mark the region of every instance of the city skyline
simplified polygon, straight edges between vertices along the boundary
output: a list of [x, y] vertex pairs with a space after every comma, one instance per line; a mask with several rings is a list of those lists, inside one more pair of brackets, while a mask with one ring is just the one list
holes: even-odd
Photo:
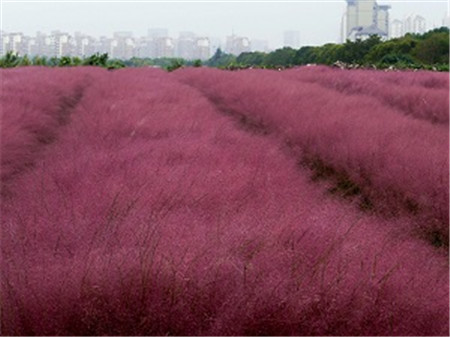
[[[33, 1], [23, 2], [9, 0], [2, 3], [2, 31], [19, 31], [29, 36], [38, 31], [49, 33], [55, 30], [59, 30], [73, 34], [78, 31], [97, 37], [109, 36], [118, 31], [131, 31], [136, 36], [144, 36], [149, 28], [165, 27], [170, 35], [175, 36], [184, 31], [191, 31], [200, 36], [208, 36], [212, 39], [220, 39], [224, 42], [227, 36], [234, 34], [251, 38], [256, 41], [268, 41], [268, 47], [272, 50], [283, 46], [283, 31], [300, 31], [300, 45], [320, 45], [339, 42], [341, 20], [346, 8], [346, 1], [308, 2], [262, 2], [256, 1], [234, 2], [195, 2], [187, 1], [162, 3], [158, 2], [110, 2], [106, 1], [86, 2], [68, 2], [64, 1], [50, 2]], [[427, 22], [427, 29], [441, 26], [448, 9], [448, 2], [439, 0], [425, 3], [406, 1], [379, 1], [383, 5], [391, 5], [391, 19], [403, 19], [409, 15], [414, 14], [423, 16]]]

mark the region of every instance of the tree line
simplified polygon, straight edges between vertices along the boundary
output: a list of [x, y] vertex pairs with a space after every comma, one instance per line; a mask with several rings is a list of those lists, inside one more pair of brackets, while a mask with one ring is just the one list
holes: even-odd
[[30, 58], [26, 55], [20, 57], [17, 53], [7, 52], [0, 60], [0, 67], [4, 68], [30, 65], [47, 66], [99, 66], [111, 69], [126, 67], [155, 66], [171, 71], [183, 66], [192, 66], [197, 67], [203, 65], [228, 69], [236, 69], [252, 67], [265, 68], [282, 68], [310, 64], [318, 64], [331, 65], [335, 64], [362, 67], [409, 69], [426, 69], [444, 71], [449, 71], [449, 28], [441, 27], [422, 34], [408, 34], [399, 38], [383, 41], [376, 34], [364, 40], [348, 41], [341, 44], [330, 43], [320, 46], [305, 46], [298, 49], [287, 47], [281, 48], [271, 52], [244, 52], [237, 56], [223, 52], [219, 47], [211, 58], [205, 61], [197, 60], [190, 61], [179, 58], [132, 58], [128, 60], [109, 59], [107, 54], [95, 54], [85, 58], [64, 56], [60, 58], [37, 56]]
[[235, 66], [240, 67], [265, 67], [269, 68], [280, 67], [287, 67], [310, 64], [319, 64], [332, 65], [338, 63], [368, 67], [385, 68], [394, 67], [398, 69], [414, 68], [419, 69], [432, 69], [444, 71], [449, 71], [449, 28], [443, 27], [421, 34], [407, 34], [400, 38], [382, 41], [379, 36], [374, 35], [364, 40], [348, 41], [342, 44], [335, 44], [331, 43], [316, 47], [306, 46], [296, 50], [288, 47], [282, 48], [269, 53], [255, 52], [243, 53], [236, 57], [218, 52], [210, 59], [210, 65], [225, 67]]

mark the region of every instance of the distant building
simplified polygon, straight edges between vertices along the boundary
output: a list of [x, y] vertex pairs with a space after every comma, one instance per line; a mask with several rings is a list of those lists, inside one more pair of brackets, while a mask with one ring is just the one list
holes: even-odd
[[215, 55], [214, 54], [218, 48], [222, 49], [223, 51], [223, 44], [221, 38], [217, 37], [209, 37], [210, 43], [210, 54], [213, 55]]
[[75, 35], [74, 40], [75, 48], [74, 53], [76, 56], [83, 57], [89, 56], [96, 53], [96, 40], [92, 37], [88, 35], [80, 33], [81, 32], [76, 32]]
[[403, 22], [397, 19], [396, 19], [391, 22], [391, 23], [389, 35], [390, 38], [398, 38], [403, 36], [404, 34]]
[[403, 30], [403, 34], [411, 33], [414, 34], [422, 34], [426, 32], [426, 19], [419, 15], [410, 14], [412, 15], [410, 15], [404, 19], [403, 24], [404, 29]]
[[284, 46], [286, 47], [290, 47], [296, 49], [300, 48], [300, 32], [295, 30], [291, 30], [289, 31], [285, 31], [283, 35], [284, 39]]
[[416, 15], [413, 20], [413, 32], [417, 34], [422, 34], [426, 32], [426, 22], [425, 18], [419, 15]]
[[113, 35], [113, 41], [111, 41], [111, 55], [110, 53], [111, 58], [124, 59], [129, 59], [136, 55], [134, 53], [136, 45], [132, 32], [123, 31], [121, 32], [115, 32]]
[[347, 10], [344, 17], [345, 23], [343, 26], [344, 30], [343, 35], [345, 38], [353, 41], [357, 39], [363, 39], [368, 37], [371, 35], [378, 35], [383, 39], [387, 39], [389, 31], [389, 12], [390, 6], [386, 5], [378, 5], [375, 0], [347, 0]]
[[384, 37], [387, 37], [389, 33], [389, 24], [390, 20], [389, 15], [389, 10], [391, 7], [387, 5], [377, 5], [376, 16], [377, 23], [376, 25], [378, 29], [379, 29], [385, 34]]
[[[34, 56], [57, 57], [70, 56], [87, 57], [96, 53], [102, 54], [107, 53], [110, 58], [122, 59], [126, 60], [135, 57], [147, 58], [180, 57], [189, 60], [199, 59], [204, 60], [209, 59], [212, 54], [216, 52], [216, 48], [221, 48], [221, 39], [204, 36], [198, 36], [192, 32], [180, 32], [178, 39], [167, 36], [169, 30], [161, 28], [149, 29], [147, 36], [135, 38], [132, 32], [128, 31], [113, 32], [113, 36], [101, 36], [97, 38], [76, 31], [73, 35], [56, 30], [48, 34], [38, 31], [34, 37], [27, 36], [20, 32], [1, 32], [0, 49], [0, 56], [9, 51], [23, 55]], [[243, 52], [250, 51], [251, 46], [249, 38], [232, 35], [227, 41], [227, 51], [237, 55]]]
[[180, 34], [176, 44], [176, 56], [185, 59], [190, 60], [194, 59], [194, 53], [196, 38], [195, 34], [191, 32], [180, 32]]
[[169, 37], [161, 37], [154, 40], [154, 49], [153, 51], [154, 53], [152, 57], [156, 58], [169, 57], [174, 57], [175, 48], [175, 44], [173, 39]]
[[50, 43], [50, 55], [48, 56], [57, 57], [68, 56], [72, 56], [74, 47], [73, 43], [72, 38], [68, 33], [57, 31], [53, 31], [49, 37]]
[[225, 52], [230, 54], [237, 55], [238, 55], [244, 52], [250, 52], [251, 50], [251, 43], [249, 38], [237, 36], [233, 34], [233, 35], [227, 37], [226, 39]]
[[5, 53], [9, 51], [20, 54], [25, 54], [26, 50], [25, 39], [23, 33], [19, 32], [15, 32], [11, 33], [3, 33], [2, 36], [2, 49]]
[[96, 45], [97, 52], [102, 53], [100, 54], [107, 53], [110, 57], [114, 57], [114, 50], [117, 44], [117, 41], [112, 38], [107, 37], [105, 36], [101, 36], [98, 41]]
[[50, 56], [52, 53], [51, 39], [46, 34], [38, 31], [34, 39], [34, 43], [30, 47], [30, 55]]
[[403, 22], [403, 34], [410, 33], [414, 32], [413, 31], [413, 15], [410, 15], [404, 19]]
[[176, 44], [175, 56], [183, 58], [188, 60], [192, 60], [197, 59], [204, 60], [209, 58], [211, 53], [211, 45], [210, 41], [208, 37], [198, 37], [192, 32], [188, 32], [180, 32], [179, 37]]
[[199, 37], [195, 40], [193, 60], [194, 59], [206, 60], [210, 58], [211, 54], [210, 49], [211, 51], [211, 45], [210, 41], [208, 37]]

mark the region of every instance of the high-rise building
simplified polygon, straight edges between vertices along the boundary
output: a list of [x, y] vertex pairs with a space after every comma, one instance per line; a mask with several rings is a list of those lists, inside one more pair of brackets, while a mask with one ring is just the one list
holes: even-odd
[[96, 53], [95, 46], [96, 42], [94, 38], [88, 35], [80, 33], [81, 32], [76, 32], [74, 38], [75, 48], [74, 55], [81, 57], [89, 56]]
[[227, 53], [235, 55], [238, 55], [244, 52], [250, 52], [251, 50], [251, 46], [250, 39], [246, 37], [235, 36], [234, 34], [230, 36], [227, 36], [226, 40], [225, 51]]
[[284, 39], [284, 46], [286, 47], [290, 47], [296, 49], [300, 48], [300, 32], [295, 30], [288, 30], [290, 31], [285, 31], [283, 35]]
[[173, 39], [169, 37], [162, 37], [155, 40], [154, 41], [154, 50], [155, 54], [152, 56], [156, 58], [169, 57], [174, 57], [175, 45], [175, 43]]
[[101, 36], [97, 42], [96, 45], [97, 52], [102, 53], [107, 53], [110, 57], [114, 58], [114, 50], [117, 45], [117, 41], [115, 39], [104, 36]]
[[193, 58], [196, 59], [205, 60], [209, 58], [211, 54], [210, 53], [211, 45], [210, 41], [208, 37], [197, 37], [195, 41]]
[[412, 33], [413, 31], [413, 15], [410, 15], [404, 19], [403, 22], [403, 32], [404, 34], [408, 33]]
[[425, 33], [426, 29], [426, 22], [425, 18], [419, 15], [416, 15], [413, 20], [413, 29], [414, 33], [418, 34], [422, 34]]
[[26, 50], [25, 39], [23, 33], [19, 32], [7, 33], [2, 32], [2, 49], [5, 53], [9, 51], [23, 55], [24, 54], [26, 54]]
[[389, 31], [389, 12], [390, 6], [386, 5], [378, 5], [375, 0], [347, 0], [347, 10], [344, 18], [345, 20], [345, 32], [343, 32], [343, 37], [350, 40], [363, 39], [372, 35], [378, 35], [382, 38], [386, 39]]
[[184, 59], [190, 60], [194, 59], [194, 55], [195, 43], [196, 37], [194, 33], [190, 32], [180, 32], [179, 37], [176, 43], [176, 49], [175, 53], [177, 57], [180, 57]]
[[72, 38], [68, 33], [57, 31], [53, 31], [49, 37], [50, 41], [50, 56], [54, 57], [71, 56], [73, 51], [74, 44], [73, 43]]
[[403, 22], [397, 19], [396, 19], [391, 22], [391, 23], [389, 35], [390, 38], [398, 38], [404, 35], [404, 26]]
[[389, 25], [390, 19], [389, 14], [389, 10], [391, 7], [387, 5], [377, 5], [377, 9], [376, 13], [377, 19], [377, 27], [386, 34], [385, 36], [387, 37], [389, 33]]
[[113, 41], [112, 45], [114, 47], [110, 56], [113, 58], [124, 59], [129, 59], [136, 55], [134, 53], [135, 47], [135, 43], [132, 32], [123, 31], [121, 32], [115, 32], [113, 36]]
[[412, 15], [410, 15], [404, 19], [403, 26], [404, 26], [403, 33], [421, 34], [425, 33], [426, 29], [426, 19], [419, 15], [410, 14]]

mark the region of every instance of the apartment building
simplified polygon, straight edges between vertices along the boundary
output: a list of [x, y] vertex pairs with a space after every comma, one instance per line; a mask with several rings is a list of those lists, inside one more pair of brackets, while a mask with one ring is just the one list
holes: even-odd
[[390, 6], [386, 5], [378, 5], [375, 0], [347, 0], [347, 9], [343, 19], [345, 20], [343, 36], [343, 40], [348, 39], [353, 41], [357, 39], [363, 39], [375, 34], [386, 40], [389, 33], [389, 12]]
[[237, 36], [233, 34], [234, 35], [228, 36], [227, 35], [225, 47], [225, 52], [230, 54], [237, 55], [238, 55], [244, 52], [250, 52], [251, 50], [251, 46], [250, 39], [246, 37]]

